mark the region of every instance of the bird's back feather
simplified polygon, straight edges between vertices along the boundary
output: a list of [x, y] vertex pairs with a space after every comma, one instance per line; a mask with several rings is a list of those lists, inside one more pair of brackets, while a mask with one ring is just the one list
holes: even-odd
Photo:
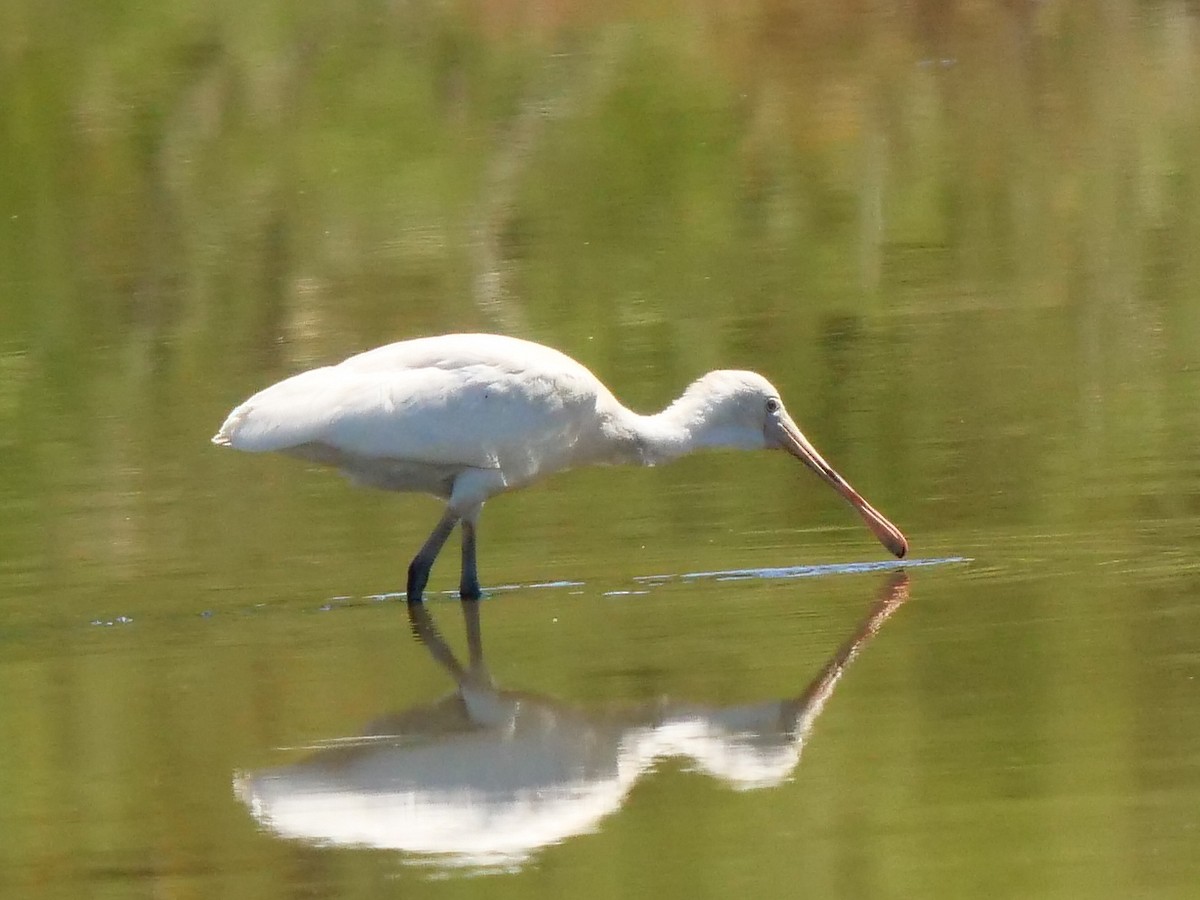
[[570, 462], [580, 442], [595, 429], [597, 406], [612, 397], [584, 366], [555, 350], [521, 340], [489, 335], [457, 335], [400, 342], [360, 354], [337, 365], [304, 372], [264, 389], [232, 411], [213, 441], [250, 452], [284, 451], [308, 444], [324, 445], [354, 457], [503, 470], [507, 481], [518, 483]]

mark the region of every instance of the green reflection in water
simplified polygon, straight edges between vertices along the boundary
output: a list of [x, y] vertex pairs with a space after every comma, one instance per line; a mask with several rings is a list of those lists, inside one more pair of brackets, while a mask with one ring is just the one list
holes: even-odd
[[[913, 571], [913, 600], [843, 684], [791, 784], [740, 794], [665, 763], [598, 832], [548, 849], [531, 868], [486, 882], [496, 895], [660, 894], [1189, 896], [1196, 879], [1197, 724], [1200, 389], [1200, 120], [1194, 100], [1198, 23], [1185, 4], [920, 5], [901, 14], [817, 5], [661, 6], [650, 13], [572, 4], [537, 13], [494, 5], [278, 4], [60, 7], [16, 2], [0, 16], [0, 582], [0, 891], [33, 897], [135, 892], [256, 897], [304, 889], [346, 895], [478, 892], [478, 882], [428, 882], [384, 854], [300, 848], [262, 834], [228, 790], [231, 772], [279, 765], [279, 753], [439, 696], [445, 685], [406, 638], [399, 609], [362, 598], [399, 589], [407, 556], [436, 515], [434, 503], [359, 492], [297, 465], [217, 454], [206, 440], [232, 404], [271, 380], [394, 338], [461, 329], [504, 331], [548, 342], [583, 360], [635, 408], [659, 408], [700, 371], [730, 365], [763, 370], [821, 451], [909, 535], [915, 555], [972, 557], [969, 568]], [[836, 499], [784, 460], [714, 455], [656, 471], [584, 471], [489, 505], [481, 565], [487, 583], [583, 582], [581, 587], [497, 592], [487, 634], [497, 680], [595, 709], [679, 696], [720, 707], [788, 693], [836, 646], [869, 599], [868, 578], [671, 583], [637, 595], [638, 576], [873, 560], [880, 551]]]

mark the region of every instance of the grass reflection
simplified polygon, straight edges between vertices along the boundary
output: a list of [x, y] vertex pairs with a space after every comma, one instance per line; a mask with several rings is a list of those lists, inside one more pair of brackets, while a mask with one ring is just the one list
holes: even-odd
[[[1189, 3], [921, 2], [902, 7], [800, 2], [621, 4], [402, 3], [64, 4], [9, 0], [0, 14], [0, 643], [1, 891], [38, 899], [137, 886], [158, 893], [261, 898], [280, 888], [382, 896], [408, 887], [362, 862], [348, 874], [289, 844], [265, 848], [227, 790], [229, 769], [298, 733], [338, 733], [392, 704], [389, 641], [367, 611], [315, 614], [327, 597], [376, 595], [402, 587], [402, 549], [420, 541], [434, 508], [346, 491], [338, 481], [225, 458], [207, 445], [213, 423], [258, 385], [393, 339], [457, 330], [506, 330], [571, 352], [638, 409], [658, 409], [702, 370], [733, 365], [764, 371], [788, 398], [798, 422], [847, 475], [905, 527], [919, 556], [976, 558], [969, 570], [930, 570], [911, 620], [922, 626], [889, 671], [887, 715], [847, 703], [906, 751], [885, 760], [851, 730], [793, 809], [786, 790], [758, 792], [762, 805], [627, 804], [606, 857], [562, 846], [564, 868], [513, 880], [512, 896], [562, 895], [584, 881], [595, 895], [783, 894], [1191, 896], [1196, 880], [1196, 559], [1200, 557], [1200, 130], [1198, 18]], [[656, 472], [577, 473], [489, 508], [491, 577], [629, 585], [638, 573], [720, 571], [862, 561], [868, 542], [805, 474], [717, 455]], [[583, 622], [539, 683], [554, 697], [594, 699], [597, 668], [639, 698], [657, 685], [652, 659], [666, 642], [701, 653], [706, 605], [685, 634], [667, 633], [630, 600], [568, 606], [545, 594], [519, 611], [530, 620], [568, 609]], [[717, 707], [794, 650], [762, 643], [782, 631], [776, 618], [753, 630], [753, 609], [702, 692]], [[759, 606], [800, 581], [744, 582]], [[770, 817], [776, 831], [748, 842], [739, 814]], [[525, 635], [497, 623], [503, 655], [517, 662]], [[633, 649], [599, 637], [616, 620]]]

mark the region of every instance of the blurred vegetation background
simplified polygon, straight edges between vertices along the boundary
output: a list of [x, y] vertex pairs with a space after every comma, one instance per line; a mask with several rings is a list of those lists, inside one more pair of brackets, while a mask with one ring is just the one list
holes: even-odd
[[[0, 639], [7, 659], [0, 718], [23, 736], [1, 769], [29, 841], [9, 847], [29, 887], [65, 863], [64, 847], [105, 845], [87, 834], [62, 843], [35, 810], [68, 810], [87, 794], [116, 820], [164, 807], [111, 840], [162, 827], [182, 869], [207, 855], [185, 824], [163, 825], [195, 799], [183, 786], [167, 805], [149, 773], [175, 764], [225, 778], [228, 760], [199, 737], [237, 722], [244, 751], [280, 737], [264, 719], [310, 735], [346, 711], [310, 667], [317, 638], [289, 620], [265, 637], [273, 661], [234, 630], [213, 632], [203, 660], [164, 624], [162, 656], [145, 656], [132, 636], [98, 654], [94, 632], [62, 638], [62, 627], [126, 612], [141, 621], [399, 589], [405, 563], [436, 517], [435, 506], [352, 490], [287, 463], [218, 452], [207, 441], [230, 407], [270, 381], [390, 340], [456, 330], [502, 331], [549, 343], [581, 359], [635, 409], [659, 408], [710, 367], [754, 367], [773, 379], [815, 445], [911, 537], [915, 555], [973, 555], [1000, 603], [1036, 562], [1056, 576], [1014, 601], [1025, 615], [1086, 611], [1100, 576], [1134, 578], [1140, 601], [1195, 596], [1200, 542], [1200, 13], [1185, 0], [917, 0], [913, 2], [484, 0], [308, 2], [8, 0], [0, 9]], [[871, 538], [814, 482], [753, 460], [701, 457], [660, 472], [582, 472], [488, 506], [480, 541], [484, 584], [563, 578], [624, 583], [635, 574], [863, 558]], [[1191, 660], [1190, 633], [1173, 617], [1120, 622], [1097, 641], [1058, 622], [1036, 646], [1007, 655], [995, 678], [1053, 692], [1052, 666], [1097, 683], [1093, 705], [1078, 707], [1070, 690], [1000, 706], [1014, 729], [998, 755], [1071, 731], [1122, 739], [1118, 770], [1106, 754], [1080, 763], [1086, 785], [1177, 784], [1131, 762], [1153, 735], [1188, 737], [1176, 713], [1141, 709], [1139, 697], [1184, 698], [1138, 662], [1146, 648]], [[377, 677], [385, 642], [348, 623], [323, 671]], [[946, 633], [896, 666], [933, 692], [947, 674], [973, 671]], [[582, 643], [548, 649], [546, 691], [586, 696], [595, 682], [553, 683], [573, 659], [604, 657], [602, 620]], [[1124, 846], [1100, 805], [1078, 845]], [[88, 763], [61, 788], [52, 762], [80, 742]], [[1014, 635], [999, 606], [984, 613], [986, 638], [1008, 648]], [[934, 697], [908, 711], [917, 719], [962, 714], [962, 703]], [[382, 686], [347, 704], [365, 719], [387, 701]], [[216, 707], [187, 692], [214, 677], [223, 690]], [[219, 845], [234, 813], [225, 809], [201, 834]], [[1151, 804], [1138, 807], [1150, 834], [1172, 821]], [[971, 790], [1020, 792], [985, 770]], [[167, 734], [152, 730], [157, 711], [179, 701]], [[937, 797], [956, 789], [931, 768], [926, 786]], [[1137, 869], [1164, 845], [1134, 841]], [[847, 758], [845, 785], [873, 763]], [[743, 622], [761, 645], [775, 625]], [[122, 689], [144, 700], [141, 713], [119, 703]], [[497, 639], [517, 654], [526, 632]], [[1102, 718], [1114, 692], [1131, 703]]]

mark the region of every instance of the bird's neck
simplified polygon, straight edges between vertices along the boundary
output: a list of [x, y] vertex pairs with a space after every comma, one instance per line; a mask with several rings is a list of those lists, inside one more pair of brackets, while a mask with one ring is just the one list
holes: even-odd
[[741, 442], [736, 434], [713, 420], [711, 406], [703, 396], [689, 390], [664, 410], [653, 415], [640, 415], [622, 407], [615, 423], [621, 434], [621, 439], [615, 443], [621, 448], [619, 457], [616, 461], [651, 466], [665, 464], [692, 452], [703, 449], [740, 446]]
[[668, 415], [669, 409], [654, 415], [640, 415], [631, 412], [626, 421], [630, 439], [626, 444], [630, 451], [622, 461], [649, 466], [654, 466], [670, 462], [697, 449], [689, 423]]

